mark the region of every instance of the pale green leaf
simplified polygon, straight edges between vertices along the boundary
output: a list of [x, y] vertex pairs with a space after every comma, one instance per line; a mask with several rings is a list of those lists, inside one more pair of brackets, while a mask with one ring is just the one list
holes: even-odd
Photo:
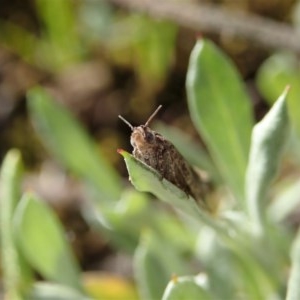
[[30, 293], [27, 297], [26, 300], [77, 300], [93, 300], [83, 295], [77, 291], [71, 288], [66, 286], [53, 283], [45, 282], [37, 282], [39, 283], [35, 283]]
[[17, 150], [10, 150], [5, 157], [1, 169], [1, 184], [0, 207], [1, 243], [0, 241], [1, 249], [1, 260], [2, 276], [5, 293], [7, 299], [16, 300], [22, 299], [22, 295], [26, 290], [31, 282], [33, 276], [29, 268], [26, 264], [18, 250], [14, 239], [13, 220], [13, 215], [18, 202], [20, 198], [20, 192], [23, 167], [21, 159], [21, 153]]
[[300, 284], [299, 286], [300, 278], [300, 232], [299, 229], [295, 239], [292, 247], [291, 256], [291, 260], [292, 264], [289, 277], [288, 283], [286, 300], [299, 300], [300, 298]]
[[75, 289], [81, 290], [80, 276], [79, 267], [71, 250], [70, 246], [67, 242], [63, 228], [54, 212], [43, 202], [31, 193], [27, 193], [22, 198], [16, 210], [14, 219], [15, 227], [15, 234], [19, 245], [26, 259], [32, 266], [37, 271], [46, 279], [57, 282]]
[[193, 277], [192, 276], [176, 277], [170, 281], [163, 295], [162, 300], [184, 300], [199, 299], [203, 300], [214, 299], [207, 290], [207, 287], [205, 287], [206, 279], [204, 274], [200, 274], [200, 275]]
[[291, 54], [285, 53], [279, 53], [272, 56], [266, 60], [260, 68], [258, 72], [257, 79], [257, 84], [261, 92], [268, 102], [273, 103], [274, 101], [285, 87], [290, 84], [291, 88], [288, 96], [287, 97], [287, 105], [291, 123], [294, 127], [297, 134], [298, 138], [300, 137], [300, 104], [299, 106], [300, 98], [300, 75], [298, 58]]
[[269, 187], [275, 176], [279, 165], [282, 152], [289, 133], [289, 123], [286, 105], [286, 97], [289, 89], [286, 89], [276, 102], [269, 112], [253, 129], [249, 162], [247, 170], [246, 183], [246, 196], [249, 214], [250, 216], [257, 226], [256, 230], [263, 230], [263, 224], [266, 213], [267, 193]]
[[205, 223], [222, 235], [228, 236], [227, 235], [224, 229], [206, 212], [200, 209], [200, 208], [196, 202], [192, 197], [186, 195], [186, 193], [178, 188], [166, 179], [162, 178], [156, 171], [135, 158], [125, 151], [120, 151], [121, 155], [123, 155], [131, 181], [137, 190], [145, 192], [150, 192], [160, 199], [173, 206], [180, 212], [183, 213], [198, 223], [198, 225]]
[[270, 206], [268, 209], [268, 214], [276, 223], [283, 222], [290, 215], [295, 211], [296, 211], [299, 206], [300, 201], [299, 197], [300, 193], [300, 180], [296, 178], [293, 182], [285, 183], [282, 189], [275, 194], [273, 200], [270, 204]]
[[172, 275], [173, 274], [184, 274], [188, 272], [187, 262], [183, 260], [183, 257], [179, 255], [178, 249], [157, 235], [149, 229], [143, 232], [140, 245], [137, 247], [134, 258], [134, 268], [135, 276], [142, 298], [147, 300], [158, 299], [162, 297], [164, 289]]
[[199, 133], [206, 143], [209, 151], [224, 180], [229, 186], [236, 196], [238, 201], [243, 204], [244, 193], [243, 189], [245, 172], [247, 164], [250, 141], [251, 130], [253, 125], [253, 119], [251, 106], [251, 102], [241, 79], [232, 63], [213, 43], [206, 40], [200, 40], [196, 44], [191, 54], [186, 81], [189, 108], [192, 119]]

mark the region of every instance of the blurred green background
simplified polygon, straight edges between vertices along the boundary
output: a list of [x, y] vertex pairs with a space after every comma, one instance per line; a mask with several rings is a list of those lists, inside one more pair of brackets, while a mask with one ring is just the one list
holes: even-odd
[[[292, 249], [293, 270], [300, 267], [297, 233], [299, 221], [299, 188], [300, 80], [299, 55], [294, 49], [261, 45], [245, 36], [237, 36], [226, 28], [226, 17], [224, 28], [213, 28], [200, 30], [187, 22], [186, 26], [164, 18], [136, 12], [127, 4], [120, 6], [112, 1], [89, 0], [0, 0], [0, 135], [1, 177], [1, 278], [0, 295], [9, 299], [102, 299], [106, 300], [167, 299], [285, 299], [287, 285], [294, 291], [294, 283], [287, 281], [291, 272], [290, 254]], [[158, 181], [156, 175], [144, 169], [126, 153], [117, 154], [119, 148], [131, 152], [130, 129], [118, 119], [119, 113], [134, 125], [143, 124], [160, 103], [163, 107], [152, 126], [173, 142], [190, 163], [203, 170], [212, 187], [209, 199], [220, 203], [220, 216], [209, 216], [193, 207], [194, 203], [182, 204], [181, 192]], [[300, 24], [300, 2], [295, 0], [281, 1], [270, 0], [212, 1], [177, 1], [176, 6], [212, 4], [215, 10], [260, 17], [288, 28], [294, 35]], [[263, 142], [251, 142], [251, 130], [266, 114], [282, 93], [287, 85], [291, 86], [287, 101], [287, 110], [281, 101], [266, 122], [275, 126]], [[297, 291], [288, 293], [287, 299], [299, 299]], [[134, 188], [128, 180], [129, 171]], [[174, 213], [173, 204], [180, 214]]]

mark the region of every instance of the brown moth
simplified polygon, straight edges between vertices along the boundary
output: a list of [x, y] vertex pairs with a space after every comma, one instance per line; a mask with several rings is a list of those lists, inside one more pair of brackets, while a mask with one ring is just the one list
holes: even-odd
[[130, 124], [126, 119], [119, 115], [119, 118], [131, 128], [132, 132], [130, 141], [133, 148], [132, 155], [157, 171], [161, 176], [169, 181], [185, 192], [188, 195], [192, 196], [199, 204], [203, 208], [208, 211], [212, 211], [205, 201], [205, 195], [208, 189], [207, 185], [177, 150], [174, 145], [158, 133], [150, 129], [149, 125], [162, 106], [160, 105], [150, 117], [145, 124], [135, 127]]

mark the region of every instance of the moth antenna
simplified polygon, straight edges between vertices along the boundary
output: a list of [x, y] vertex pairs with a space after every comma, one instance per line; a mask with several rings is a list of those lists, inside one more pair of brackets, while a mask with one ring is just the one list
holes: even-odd
[[147, 127], [152, 120], [158, 112], [162, 107], [162, 105], [159, 105], [158, 107], [152, 114], [148, 119], [146, 123], [143, 125]]
[[128, 121], [120, 115], [117, 116], [126, 124], [130, 127], [133, 132], [134, 128], [133, 125], [128, 122], [130, 121]]

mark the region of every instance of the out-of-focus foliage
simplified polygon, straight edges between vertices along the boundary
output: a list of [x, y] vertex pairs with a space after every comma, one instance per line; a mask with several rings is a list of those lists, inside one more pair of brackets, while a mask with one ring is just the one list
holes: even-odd
[[[248, 96], [245, 91], [245, 87], [239, 79], [238, 74], [229, 61], [220, 54], [216, 48], [207, 43], [198, 42], [195, 47], [191, 55], [189, 68], [187, 75], [187, 92], [191, 116], [194, 123], [199, 132], [204, 139], [214, 160], [218, 164], [218, 168], [239, 201], [243, 201], [243, 190], [244, 176], [247, 163], [249, 149], [251, 129], [253, 125], [253, 119]], [[213, 71], [218, 68], [218, 72]]]
[[300, 108], [299, 104], [300, 82], [300, 66], [299, 62], [295, 56], [291, 54], [287, 53], [280, 53], [272, 56], [266, 60], [259, 70], [257, 78], [258, 87], [259, 87], [262, 93], [269, 102], [272, 103], [272, 99], [274, 99], [275, 94], [281, 90], [286, 86], [289, 85], [291, 88], [290, 92], [288, 96], [288, 111], [294, 128], [299, 138], [300, 135]]
[[[118, 247], [134, 253], [134, 270], [137, 287], [143, 299], [175, 299], [197, 295], [206, 299], [218, 299], [225, 295], [234, 300], [247, 295], [247, 299], [267, 299], [275, 294], [280, 298], [286, 282], [284, 271], [288, 264], [288, 253], [291, 243], [290, 234], [268, 213], [269, 201], [265, 190], [267, 186], [263, 184], [264, 192], [260, 193], [260, 184], [272, 181], [278, 168], [284, 141], [281, 131], [288, 132], [288, 127], [282, 127], [282, 122], [288, 125], [289, 121], [285, 109], [287, 91], [277, 101], [269, 112], [259, 124], [254, 127], [251, 144], [244, 148], [246, 153], [250, 153], [246, 186], [248, 205], [241, 205], [233, 211], [229, 203], [229, 194], [222, 196], [222, 201], [227, 204], [221, 213], [214, 217], [199, 209], [195, 201], [169, 182], [159, 176], [157, 172], [138, 161], [125, 151], [119, 151], [124, 157], [132, 183], [140, 191], [148, 191], [175, 208], [183, 220], [178, 222], [175, 216], [167, 211], [156, 212], [155, 206], [139, 194], [132, 191], [124, 192], [119, 201], [108, 204], [102, 201], [103, 193], [98, 194], [99, 205], [95, 202], [91, 203], [103, 233]], [[25, 194], [11, 212], [13, 223], [16, 229], [11, 234], [15, 236], [19, 246], [10, 243], [9, 247], [24, 257], [26, 265], [38, 271], [48, 281], [63, 284], [61, 287], [54, 285], [48, 288], [34, 284], [29, 293], [40, 299], [44, 299], [43, 293], [57, 294], [60, 288], [71, 288], [67, 293], [77, 293], [78, 299], [85, 299], [89, 295], [101, 299], [102, 295], [112, 295], [109, 291], [109, 285], [105, 285], [108, 292], [89, 292], [91, 285], [79, 278], [78, 268], [65, 241], [58, 221], [44, 204], [32, 194]], [[94, 173], [89, 173], [93, 160], [95, 165], [99, 158], [90, 147], [90, 164], [84, 163], [87, 159], [82, 159], [75, 164], [67, 155], [71, 150], [68, 145], [68, 136], [72, 135], [73, 155], [79, 151], [85, 153], [89, 150], [82, 150], [92, 143], [70, 114], [43, 90], [35, 88], [28, 95], [30, 112], [40, 136], [64, 165], [83, 179], [92, 178]], [[212, 61], [217, 61], [224, 71], [228, 67], [232, 75], [234, 71], [228, 63], [228, 58], [218, 51], [211, 42], [203, 40], [198, 42], [192, 55], [189, 73], [194, 71], [197, 76], [187, 77], [191, 107], [205, 106], [206, 99], [221, 101], [220, 95], [224, 86], [224, 93], [230, 89], [223, 84], [219, 93], [215, 93], [216, 88], [207, 90], [202, 98], [201, 83], [202, 79], [210, 85], [210, 68], [201, 68]], [[188, 262], [194, 255], [204, 264], [205, 282], [197, 277], [184, 277], [196, 271]], [[233, 163], [220, 158], [222, 154], [225, 158], [232, 146], [229, 142], [221, 145], [222, 149], [217, 159], [212, 155], [216, 167], [219, 171], [223, 165]], [[293, 255], [293, 274], [289, 286], [293, 295], [298, 292], [293, 282], [297, 276], [298, 255]], [[195, 124], [201, 133], [206, 124], [211, 124], [211, 119], [202, 117], [193, 111]], [[236, 130], [242, 125], [238, 122], [223, 128], [222, 133], [227, 136], [232, 136], [225, 130]], [[243, 86], [238, 76], [234, 75], [227, 84], [235, 86]], [[106, 179], [119, 184], [119, 179], [107, 171]], [[215, 126], [209, 129], [213, 136], [218, 136], [219, 127]], [[223, 183], [234, 189], [221, 171]], [[103, 189], [101, 183], [91, 186], [95, 191]], [[177, 276], [167, 286], [168, 280], [174, 272]], [[107, 189], [107, 196], [114, 195], [114, 189]], [[124, 289], [122, 293], [130, 293], [129, 287]], [[253, 217], [253, 211], [259, 214], [260, 218]], [[249, 107], [243, 113], [250, 116]], [[257, 232], [257, 223], [263, 231]], [[55, 144], [60, 144], [59, 150], [54, 148]], [[64, 120], [63, 125], [58, 125], [59, 120]], [[207, 113], [216, 113], [212, 110], [207, 109]], [[230, 172], [241, 172], [239, 168]], [[237, 134], [233, 142], [239, 139]], [[76, 143], [81, 143], [80, 147], [76, 147]], [[101, 284], [99, 289], [106, 289]], [[25, 295], [29, 292], [20, 290]], [[238, 106], [229, 109], [237, 110]], [[6, 160], [10, 161], [11, 153]], [[21, 281], [26, 279], [20, 275]], [[10, 289], [14, 291], [15, 285]]]
[[[156, 129], [170, 140], [190, 163], [206, 172], [212, 189], [207, 198], [221, 204], [213, 215], [201, 210], [194, 199], [163, 178], [154, 170], [139, 161], [124, 150], [118, 150], [124, 159], [133, 188], [128, 185], [109, 162], [103, 146], [96, 144], [66, 107], [61, 104], [61, 77], [64, 72], [72, 76], [73, 68], [100, 58], [124, 70], [132, 70], [138, 86], [129, 102], [131, 109], [145, 114], [154, 104], [154, 98], [164, 85], [175, 59], [178, 27], [164, 20], [156, 20], [137, 14], [125, 14], [104, 1], [96, 0], [37, 0], [33, 3], [39, 27], [36, 31], [7, 19], [0, 20], [0, 44], [17, 54], [32, 67], [40, 70], [51, 89], [36, 86], [27, 91], [27, 109], [35, 130], [50, 156], [57, 161], [82, 187], [85, 198], [80, 207], [87, 223], [100, 235], [111, 250], [129, 255], [133, 274], [116, 275], [96, 265], [97, 271], [83, 271], [70, 246], [70, 236], [66, 234], [60, 221], [46, 201], [32, 191], [22, 191], [22, 183], [28, 174], [22, 165], [22, 153], [18, 150], [9, 150], [1, 165], [0, 223], [1, 277], [4, 297], [11, 300], [75, 299], [79, 300], [196, 299], [282, 299], [295, 300], [300, 298], [299, 280], [300, 276], [299, 235], [285, 222], [299, 205], [299, 175], [300, 87], [299, 61], [292, 54], [282, 53], [270, 56], [257, 72], [256, 82], [261, 93], [270, 105], [270, 111], [255, 125], [251, 100], [244, 83], [230, 59], [213, 43], [205, 39], [199, 40], [192, 51], [186, 77], [186, 86], [190, 116], [205, 147], [192, 140], [182, 131], [159, 124]], [[102, 97], [106, 91], [101, 90], [99, 104], [103, 114], [116, 104], [113, 92], [104, 102]], [[83, 107], [90, 106], [83, 92]], [[106, 78], [105, 88], [110, 87], [112, 80]], [[68, 105], [76, 106], [76, 99]], [[285, 168], [293, 168], [291, 175]], [[282, 171], [282, 162], [288, 162]], [[77, 81], [72, 88], [82, 83]], [[291, 90], [284, 90], [288, 84]]]
[[[99, 151], [96, 150], [96, 145], [91, 141], [83, 130], [73, 119], [69, 114], [67, 110], [60, 108], [58, 104], [53, 102], [45, 92], [39, 88], [35, 88], [30, 91], [28, 95], [30, 110], [33, 120], [36, 121], [37, 130], [43, 137], [47, 136], [46, 142], [51, 150], [62, 162], [66, 166], [73, 172], [81, 176], [96, 187], [100, 200], [110, 202], [115, 201], [119, 198], [121, 190], [120, 183], [120, 179], [114, 170], [107, 163]], [[56, 145], [62, 145], [59, 147]]]
[[289, 138], [290, 128], [286, 105], [286, 97], [289, 89], [286, 90], [274, 105], [271, 111], [265, 116], [263, 120], [256, 124], [254, 128], [253, 128], [249, 161], [246, 177], [246, 197], [249, 213], [253, 219], [261, 233], [264, 229], [263, 222], [265, 222], [264, 211], [266, 211], [267, 196], [269, 187], [272, 182], [279, 167], [280, 160], [288, 139]]
[[[57, 218], [51, 210], [47, 208], [44, 202], [40, 200], [35, 196], [28, 193], [21, 198], [15, 213], [15, 221], [14, 225], [16, 238], [22, 253], [27, 261], [45, 278], [78, 290], [82, 289], [80, 281], [80, 275], [79, 268], [74, 258], [73, 254], [66, 241], [63, 230]], [[35, 225], [40, 224], [39, 227]]]
[[71, 1], [63, 0], [46, 1], [42, 0], [36, 0], [36, 6], [37, 14], [42, 25], [41, 32], [37, 35], [9, 21], [0, 21], [0, 28], [1, 32], [0, 41], [9, 48], [16, 52], [32, 64], [53, 71], [61, 70], [88, 59], [91, 50], [95, 47], [103, 47], [105, 53], [114, 63], [129, 67], [133, 67], [142, 85], [151, 92], [161, 86], [173, 61], [175, 40], [177, 28], [174, 24], [162, 21], [155, 21], [145, 16], [113, 14], [111, 6], [103, 1], [87, 0], [81, 1], [80, 5], [76, 6]]
[[[150, 191], [158, 197], [174, 206], [191, 217], [209, 228], [208, 233], [201, 241], [205, 244], [209, 236], [214, 239], [213, 243], [206, 245], [206, 251], [199, 252], [200, 259], [204, 262], [208, 272], [208, 285], [206, 297], [219, 299], [225, 293], [229, 299], [239, 299], [238, 290], [243, 292], [250, 299], [267, 299], [276, 293], [281, 298], [281, 291], [285, 283], [283, 273], [287, 263], [289, 239], [281, 230], [280, 225], [269, 218], [267, 213], [269, 200], [265, 191], [268, 187], [267, 183], [271, 182], [274, 178], [280, 161], [282, 149], [286, 143], [283, 137], [287, 135], [288, 129], [288, 121], [286, 111], [286, 91], [277, 101], [271, 110], [254, 130], [251, 146], [251, 158], [248, 162], [248, 175], [246, 183], [246, 197], [247, 205], [243, 205], [236, 212], [234, 217], [226, 214], [217, 220], [212, 219], [204, 213], [192, 207], [195, 203], [190, 201], [183, 195], [178, 194], [177, 189], [169, 183], [160, 180], [157, 175], [136, 161], [129, 154], [123, 153], [131, 179], [136, 188], [142, 191]], [[224, 87], [224, 95], [229, 88], [224, 81], [217, 94], [216, 89], [206, 89], [215, 79], [211, 79], [210, 69], [206, 70], [202, 65], [219, 59], [219, 66], [223, 71], [228, 65], [227, 58], [222, 54], [217, 52], [215, 48], [210, 42], [201, 41], [196, 45], [192, 55], [189, 72], [194, 72], [193, 76], [187, 77], [190, 103], [193, 107], [202, 106], [207, 109], [205, 117], [198, 113], [195, 117], [195, 125], [199, 127], [200, 132], [211, 124], [210, 114], [216, 113], [213, 109], [209, 110], [210, 102], [206, 108], [205, 103], [219, 99]], [[222, 125], [222, 136], [229, 136], [242, 127], [243, 119], [238, 123], [233, 123], [233, 129], [229, 126]], [[227, 148], [232, 148], [231, 141], [235, 140], [228, 138], [226, 142], [219, 145], [219, 156], [227, 157]], [[240, 78], [236, 76], [226, 83], [233, 86], [242, 85]], [[217, 138], [220, 130], [218, 126], [211, 126], [211, 139]], [[219, 169], [227, 163], [230, 168], [233, 161], [219, 163], [219, 158], [214, 161]], [[248, 139], [248, 146], [244, 147], [247, 156], [250, 150], [250, 133]], [[246, 171], [246, 166], [239, 176], [243, 176], [242, 184], [245, 179]], [[263, 226], [264, 236], [257, 231], [258, 226]], [[235, 177], [234, 172], [239, 174], [239, 168], [232, 170], [230, 176]], [[240, 111], [247, 116], [251, 115], [248, 109]], [[227, 105], [227, 110], [234, 110], [238, 107]], [[223, 273], [223, 267], [227, 271], [225, 277]], [[193, 89], [200, 90], [199, 94], [195, 93]], [[260, 215], [260, 219], [255, 215], [256, 211]], [[205, 98], [201, 95], [204, 88]], [[191, 109], [194, 115], [198, 111]], [[283, 243], [284, 247], [279, 247], [279, 243]], [[227, 177], [223, 175], [224, 179], [227, 183]], [[260, 186], [265, 190], [262, 194]], [[243, 117], [247, 124], [247, 117]], [[170, 299], [174, 296], [170, 292]], [[186, 296], [189, 293], [186, 287]], [[199, 296], [202, 291], [199, 287]], [[257, 243], [264, 246], [260, 248]], [[277, 232], [273, 229], [277, 226]], [[201, 122], [197, 123], [198, 117]], [[241, 191], [245, 190], [242, 185]], [[173, 192], [173, 196], [168, 194]]]
[[26, 263], [23, 259], [22, 254], [18, 252], [14, 236], [13, 221], [14, 211], [17, 205], [21, 193], [20, 189], [22, 177], [22, 169], [21, 154], [16, 150], [12, 150], [7, 156], [1, 167], [1, 193], [0, 197], [1, 201], [0, 203], [1, 237], [1, 261], [3, 278], [3, 282], [7, 297], [13, 299], [22, 299], [22, 295], [29, 289], [29, 285], [33, 280], [31, 272]]

